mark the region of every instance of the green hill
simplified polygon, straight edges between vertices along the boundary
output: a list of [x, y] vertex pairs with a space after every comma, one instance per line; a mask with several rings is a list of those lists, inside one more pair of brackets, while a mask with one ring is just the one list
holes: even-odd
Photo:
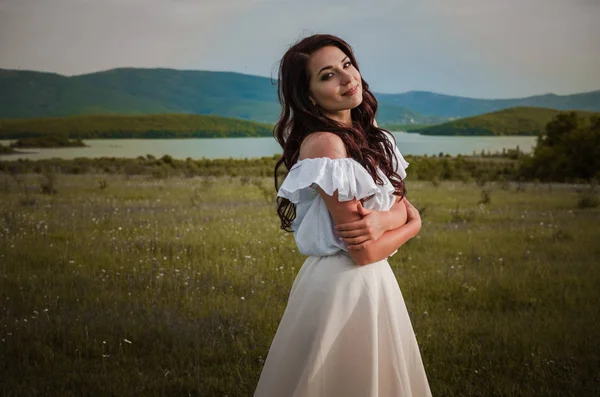
[[156, 115], [139, 115], [134, 116], [116, 115], [73, 116], [69, 117], [26, 119], [0, 119], [0, 139], [36, 138], [51, 134], [63, 134], [72, 139], [117, 138], [179, 138], [202, 137], [247, 137], [272, 136], [272, 125], [236, 119], [213, 116], [170, 114], [160, 114]]
[[260, 121], [276, 121], [280, 108], [277, 101], [276, 86], [267, 78], [227, 72], [194, 71], [167, 69], [120, 68], [101, 72], [71, 77], [71, 80], [105, 88], [168, 106], [180, 113], [214, 115]]
[[[65, 116], [84, 114], [143, 114], [174, 113], [212, 115], [271, 123], [276, 121], [280, 113], [276, 83], [269, 78], [228, 72], [195, 71], [167, 69], [120, 68], [101, 72], [69, 77], [51, 73], [8, 70], [0, 70], [0, 118], [23, 118]], [[430, 124], [442, 122], [447, 118], [424, 116], [403, 107], [391, 104], [381, 103], [377, 118], [379, 123], [421, 123]]]
[[[447, 135], [498, 136], [521, 135], [535, 135], [544, 130], [546, 124], [562, 111], [551, 109], [528, 107], [516, 107], [477, 116], [465, 118], [420, 129], [418, 132], [424, 135]], [[581, 115], [588, 116], [595, 113], [579, 111], [581, 112], [575, 112]]]
[[116, 91], [82, 81], [73, 80], [64, 76], [52, 73], [21, 71], [0, 70], [0, 118], [15, 118], [48, 117], [87, 114], [129, 114], [162, 113], [175, 112], [173, 108], [146, 98], [133, 96], [125, 92]]

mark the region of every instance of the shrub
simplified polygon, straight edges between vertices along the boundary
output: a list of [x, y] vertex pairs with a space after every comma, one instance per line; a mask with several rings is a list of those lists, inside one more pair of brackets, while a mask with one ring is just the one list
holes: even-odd
[[45, 170], [41, 176], [40, 181], [40, 186], [42, 194], [57, 194], [56, 185], [56, 175], [53, 171]]
[[481, 198], [478, 203], [478, 204], [482, 204], [485, 205], [490, 204], [491, 200], [491, 190], [489, 189], [482, 189], [481, 194]]
[[173, 160], [172, 156], [168, 155], [163, 155], [160, 160], [164, 163], [166, 164], [173, 165]]
[[242, 186], [245, 186], [249, 184], [251, 180], [251, 177], [246, 175], [245, 175], [240, 178], [240, 182]]
[[457, 209], [450, 210], [451, 218], [451, 222], [454, 223], [464, 223], [473, 221], [475, 218], [475, 211], [472, 209], [461, 209], [458, 204], [456, 208]]
[[600, 204], [600, 199], [596, 190], [595, 186], [591, 185], [588, 189], [583, 189], [578, 192], [578, 200], [577, 207], [582, 209], [589, 208], [597, 208]]
[[152, 169], [152, 173], [151, 174], [153, 178], [158, 179], [162, 179], [167, 178], [170, 174], [169, 166], [165, 165], [161, 166], [157, 166]]

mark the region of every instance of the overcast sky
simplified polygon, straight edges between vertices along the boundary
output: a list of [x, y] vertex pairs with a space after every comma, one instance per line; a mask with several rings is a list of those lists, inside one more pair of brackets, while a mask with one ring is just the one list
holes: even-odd
[[287, 48], [297, 39], [313, 33], [331, 33], [341, 36], [353, 46], [364, 78], [375, 92], [399, 93], [411, 90], [425, 90], [446, 94], [480, 98], [508, 98], [548, 93], [569, 94], [600, 89], [600, 0], [249, 0], [0, 0], [0, 68], [49, 71], [67, 75], [81, 74], [120, 67], [163, 67], [179, 69], [232, 71], [269, 77], [276, 76], [277, 63]]

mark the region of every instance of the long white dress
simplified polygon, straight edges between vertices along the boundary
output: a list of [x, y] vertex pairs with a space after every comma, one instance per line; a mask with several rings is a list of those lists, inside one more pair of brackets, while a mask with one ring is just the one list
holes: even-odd
[[[317, 184], [330, 196], [338, 189], [339, 201], [346, 201], [374, 196], [363, 203], [364, 207], [381, 211], [390, 209], [394, 203], [393, 186], [379, 169], [385, 185], [377, 185], [365, 168], [353, 158], [316, 158], [300, 160], [291, 168], [278, 193], [297, 205], [296, 216], [292, 228], [299, 252], [308, 256], [293, 283], [286, 308], [267, 356], [254, 397], [410, 397], [432, 396], [430, 390], [417, 343], [407, 310], [395, 276], [386, 259], [359, 267], [349, 255], [342, 239], [335, 237], [333, 220], [322, 198], [316, 189]], [[405, 179], [408, 164], [396, 148], [396, 161], [394, 166], [400, 176]]]

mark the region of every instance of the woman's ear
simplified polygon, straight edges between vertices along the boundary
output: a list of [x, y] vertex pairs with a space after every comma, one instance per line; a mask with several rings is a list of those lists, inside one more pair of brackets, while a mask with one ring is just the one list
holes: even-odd
[[313, 106], [316, 106], [316, 102], [314, 100], [310, 95], [309, 98], [309, 99]]

